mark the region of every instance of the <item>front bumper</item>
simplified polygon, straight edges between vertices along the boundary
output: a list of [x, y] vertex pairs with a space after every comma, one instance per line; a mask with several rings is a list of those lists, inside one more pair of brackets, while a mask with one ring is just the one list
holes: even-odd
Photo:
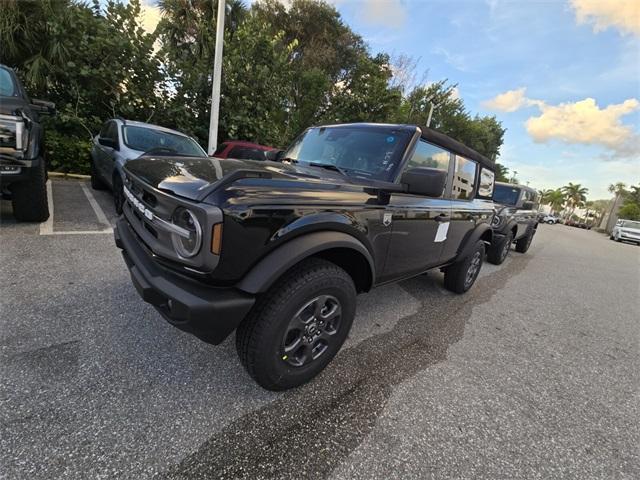
[[28, 159], [19, 159], [7, 154], [0, 152], [0, 184], [6, 186], [12, 183], [16, 183], [30, 179], [35, 171], [34, 167], [38, 167], [43, 160], [42, 158]]
[[160, 266], [154, 261], [150, 253], [142, 246], [125, 218], [121, 217], [118, 221], [114, 232], [116, 245], [121, 249], [135, 287], [144, 301], [153, 305], [166, 320], [177, 328], [190, 333], [209, 343], [218, 344], [231, 334], [245, 317], [255, 302], [255, 297], [230, 287], [224, 288], [212, 287], [171, 272]]

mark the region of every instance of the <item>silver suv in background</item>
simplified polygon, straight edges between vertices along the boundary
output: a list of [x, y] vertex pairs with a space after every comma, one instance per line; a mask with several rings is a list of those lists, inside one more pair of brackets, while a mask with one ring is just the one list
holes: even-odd
[[615, 225], [611, 234], [610, 239], [614, 240], [618, 242], [625, 241], [633, 242], [640, 246], [640, 221], [636, 221], [621, 219], [620, 218]]
[[126, 162], [144, 155], [164, 155], [194, 157], [207, 157], [206, 153], [195, 139], [177, 131], [151, 124], [117, 118], [106, 121], [101, 129], [99, 134], [94, 137], [91, 153], [91, 184], [94, 189], [110, 188], [113, 192], [116, 212], [121, 215], [124, 198], [122, 168]]

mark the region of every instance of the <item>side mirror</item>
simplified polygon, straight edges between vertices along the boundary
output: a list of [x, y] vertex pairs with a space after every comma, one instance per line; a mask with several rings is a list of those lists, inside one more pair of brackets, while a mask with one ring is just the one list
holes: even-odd
[[400, 181], [407, 186], [407, 193], [435, 197], [441, 197], [446, 183], [447, 175], [446, 171], [433, 168], [423, 167], [416, 167], [408, 170], [403, 173]]
[[266, 160], [271, 161], [280, 161], [284, 152], [283, 150], [269, 150], [265, 152], [265, 156]]
[[525, 210], [532, 210], [534, 207], [534, 203], [530, 201], [524, 201], [522, 204], [522, 209]]
[[101, 145], [115, 149], [118, 149], [117, 141], [116, 143], [113, 139], [100, 137], [99, 136], [98, 141]]
[[53, 115], [56, 113], [55, 104], [52, 102], [36, 99], [32, 99], [31, 105], [32, 109], [41, 114], [49, 115]]

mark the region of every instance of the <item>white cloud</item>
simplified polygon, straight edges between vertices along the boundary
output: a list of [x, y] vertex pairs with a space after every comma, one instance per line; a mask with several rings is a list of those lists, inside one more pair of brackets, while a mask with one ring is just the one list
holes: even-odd
[[640, 36], [640, 2], [637, 0], [571, 0], [571, 5], [575, 11], [576, 19], [579, 24], [592, 23], [594, 32], [599, 32], [611, 27], [618, 28], [623, 34], [631, 34]]
[[555, 106], [539, 102], [540, 115], [528, 119], [525, 125], [528, 133], [536, 143], [545, 143], [555, 139], [570, 144], [600, 145], [624, 157], [636, 156], [640, 152], [640, 144], [638, 144], [638, 136], [631, 127], [622, 123], [620, 118], [640, 108], [640, 102], [635, 99], [629, 99], [619, 104], [610, 105], [601, 109], [593, 98], [588, 98], [574, 103], [565, 103]]
[[361, 10], [363, 20], [370, 24], [395, 27], [401, 27], [405, 23], [407, 15], [406, 8], [400, 0], [362, 0]]
[[522, 87], [498, 95], [490, 100], [483, 102], [483, 106], [489, 109], [506, 112], [513, 112], [524, 107], [536, 106], [541, 114], [529, 118], [525, 124], [526, 130], [536, 143], [546, 143], [553, 140], [558, 140], [568, 144], [598, 145], [613, 153], [613, 158], [637, 158], [640, 154], [640, 135], [630, 126], [622, 123], [622, 117], [640, 109], [640, 102], [634, 98], [628, 99], [619, 104], [613, 104], [601, 109], [593, 98], [588, 98], [575, 102], [564, 103], [557, 105], [548, 105], [545, 101], [526, 98], [526, 88]]
[[508, 91], [498, 95], [492, 99], [486, 101], [482, 103], [483, 107], [493, 110], [507, 112], [513, 112], [523, 107], [530, 105], [530, 100], [526, 98], [526, 87], [522, 87], [517, 89]]
[[161, 18], [161, 13], [160, 8], [154, 5], [149, 4], [145, 2], [141, 6], [141, 12], [140, 17], [141, 21], [141, 25], [146, 32], [150, 33], [154, 32]]

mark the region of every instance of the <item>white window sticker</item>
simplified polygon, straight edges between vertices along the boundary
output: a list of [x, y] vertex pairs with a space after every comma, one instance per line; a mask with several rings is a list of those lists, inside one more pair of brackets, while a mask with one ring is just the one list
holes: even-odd
[[446, 222], [444, 223], [440, 223], [438, 227], [434, 241], [436, 243], [445, 241], [447, 237], [447, 234], [450, 222]]

